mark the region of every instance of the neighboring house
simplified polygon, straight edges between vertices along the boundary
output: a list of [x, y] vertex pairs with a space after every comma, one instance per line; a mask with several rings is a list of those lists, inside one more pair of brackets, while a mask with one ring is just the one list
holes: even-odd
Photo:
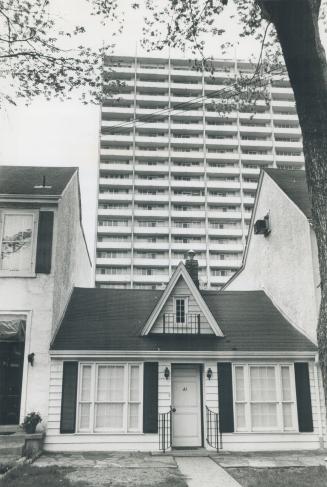
[[[304, 171], [296, 170], [264, 169], [261, 174], [249, 232], [247, 245], [240, 270], [225, 284], [223, 290], [263, 290], [270, 296], [274, 303], [287, 317], [292, 324], [300, 329], [312, 339], [316, 341], [316, 329], [318, 317], [320, 300], [320, 279], [317, 252], [316, 237], [310, 221], [311, 217], [311, 209]], [[268, 224], [269, 228], [265, 229]]]
[[49, 345], [56, 327], [70, 296], [74, 285], [90, 286], [92, 281], [91, 265], [81, 223], [80, 197], [79, 192], [78, 169], [71, 167], [56, 167], [0, 166], [0, 388], [0, 431], [8, 431], [19, 424], [27, 412], [38, 411], [45, 420], [48, 412], [48, 393], [50, 369]]
[[274, 305], [264, 291], [202, 291], [198, 289], [197, 262], [191, 256], [185, 265], [181, 262], [164, 290], [93, 289], [75, 288], [51, 345], [51, 367], [48, 424], [45, 446], [48, 451], [127, 450], [166, 450], [171, 447], [200, 447], [230, 450], [266, 450], [317, 449], [323, 445], [326, 434], [324, 398], [315, 344], [296, 329]]

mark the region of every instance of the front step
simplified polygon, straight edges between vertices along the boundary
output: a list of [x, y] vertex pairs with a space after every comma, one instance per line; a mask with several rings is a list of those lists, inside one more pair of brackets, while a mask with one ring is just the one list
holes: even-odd
[[9, 434], [0, 434], [0, 460], [3, 455], [15, 455], [22, 456], [23, 448], [25, 443], [25, 439], [26, 435], [22, 432], [17, 433]]
[[160, 452], [152, 452], [152, 455], [157, 456], [163, 456], [184, 457], [208, 457], [214, 453], [216, 452], [210, 451], [209, 451], [204, 448], [196, 448], [192, 449], [173, 449], [169, 451], [166, 451], [166, 453]]

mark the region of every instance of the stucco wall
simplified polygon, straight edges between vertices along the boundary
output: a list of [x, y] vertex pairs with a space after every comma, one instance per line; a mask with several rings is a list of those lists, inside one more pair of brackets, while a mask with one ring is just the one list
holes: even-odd
[[54, 274], [53, 321], [53, 328], [56, 328], [64, 310], [70, 295], [73, 286], [90, 287], [92, 280], [92, 270], [87, 253], [86, 245], [84, 240], [80, 223], [80, 213], [78, 197], [78, 183], [77, 174], [75, 174], [66, 189], [59, 203], [58, 208], [57, 228], [58, 236], [54, 246], [55, 252]]
[[244, 269], [228, 286], [227, 290], [252, 290], [265, 289], [274, 302], [286, 315], [292, 323], [300, 328], [314, 340], [316, 336], [317, 310], [316, 289], [317, 276], [312, 261], [312, 235], [310, 226], [306, 217], [266, 173], [263, 178], [262, 186], [256, 211], [255, 220], [262, 219], [269, 211], [272, 230], [270, 236], [256, 235], [252, 232]]

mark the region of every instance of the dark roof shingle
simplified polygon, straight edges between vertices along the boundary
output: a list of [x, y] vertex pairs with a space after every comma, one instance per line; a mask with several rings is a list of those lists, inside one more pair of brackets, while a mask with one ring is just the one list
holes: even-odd
[[60, 327], [51, 346], [52, 350], [137, 351], [237, 351], [315, 351], [315, 345], [299, 332], [283, 317], [263, 291], [235, 291], [215, 292], [205, 291], [201, 293], [204, 299], [223, 332], [224, 338], [208, 335], [190, 335], [174, 336], [154, 334], [146, 336], [139, 335], [163, 291], [156, 290], [132, 290], [75, 288], [72, 295]]
[[264, 170], [278, 185], [286, 194], [300, 209], [304, 213], [307, 218], [311, 218], [311, 206], [307, 184], [304, 170], [286, 170], [268, 168]]
[[[78, 169], [75, 167], [57, 167], [35, 166], [0, 166], [0, 195], [33, 195], [37, 196], [42, 195], [48, 195], [52, 196], [57, 195], [61, 195], [73, 175]], [[51, 187], [39, 188], [35, 188], [35, 186], [42, 186], [44, 178], [45, 176], [45, 185]]]

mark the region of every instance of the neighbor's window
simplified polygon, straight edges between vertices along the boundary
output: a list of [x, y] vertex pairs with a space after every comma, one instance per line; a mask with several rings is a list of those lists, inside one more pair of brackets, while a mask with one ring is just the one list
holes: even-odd
[[175, 301], [175, 309], [176, 319], [176, 323], [185, 323], [186, 321], [186, 299], [184, 298], [176, 298]]
[[79, 431], [104, 432], [136, 432], [141, 430], [141, 366], [137, 364], [80, 364], [79, 403], [78, 426]]
[[0, 246], [1, 250], [0, 261], [0, 271], [11, 273], [17, 272], [18, 273], [31, 272], [33, 268], [33, 263], [35, 250], [34, 239], [36, 219], [35, 213], [21, 212], [11, 212], [10, 211], [0, 213], [1, 222], [0, 231]]
[[294, 375], [293, 365], [283, 364], [277, 365], [267, 365], [263, 366], [251, 365], [234, 365], [234, 387], [235, 419], [236, 431], [283, 431], [294, 430], [297, 428], [295, 394]]

